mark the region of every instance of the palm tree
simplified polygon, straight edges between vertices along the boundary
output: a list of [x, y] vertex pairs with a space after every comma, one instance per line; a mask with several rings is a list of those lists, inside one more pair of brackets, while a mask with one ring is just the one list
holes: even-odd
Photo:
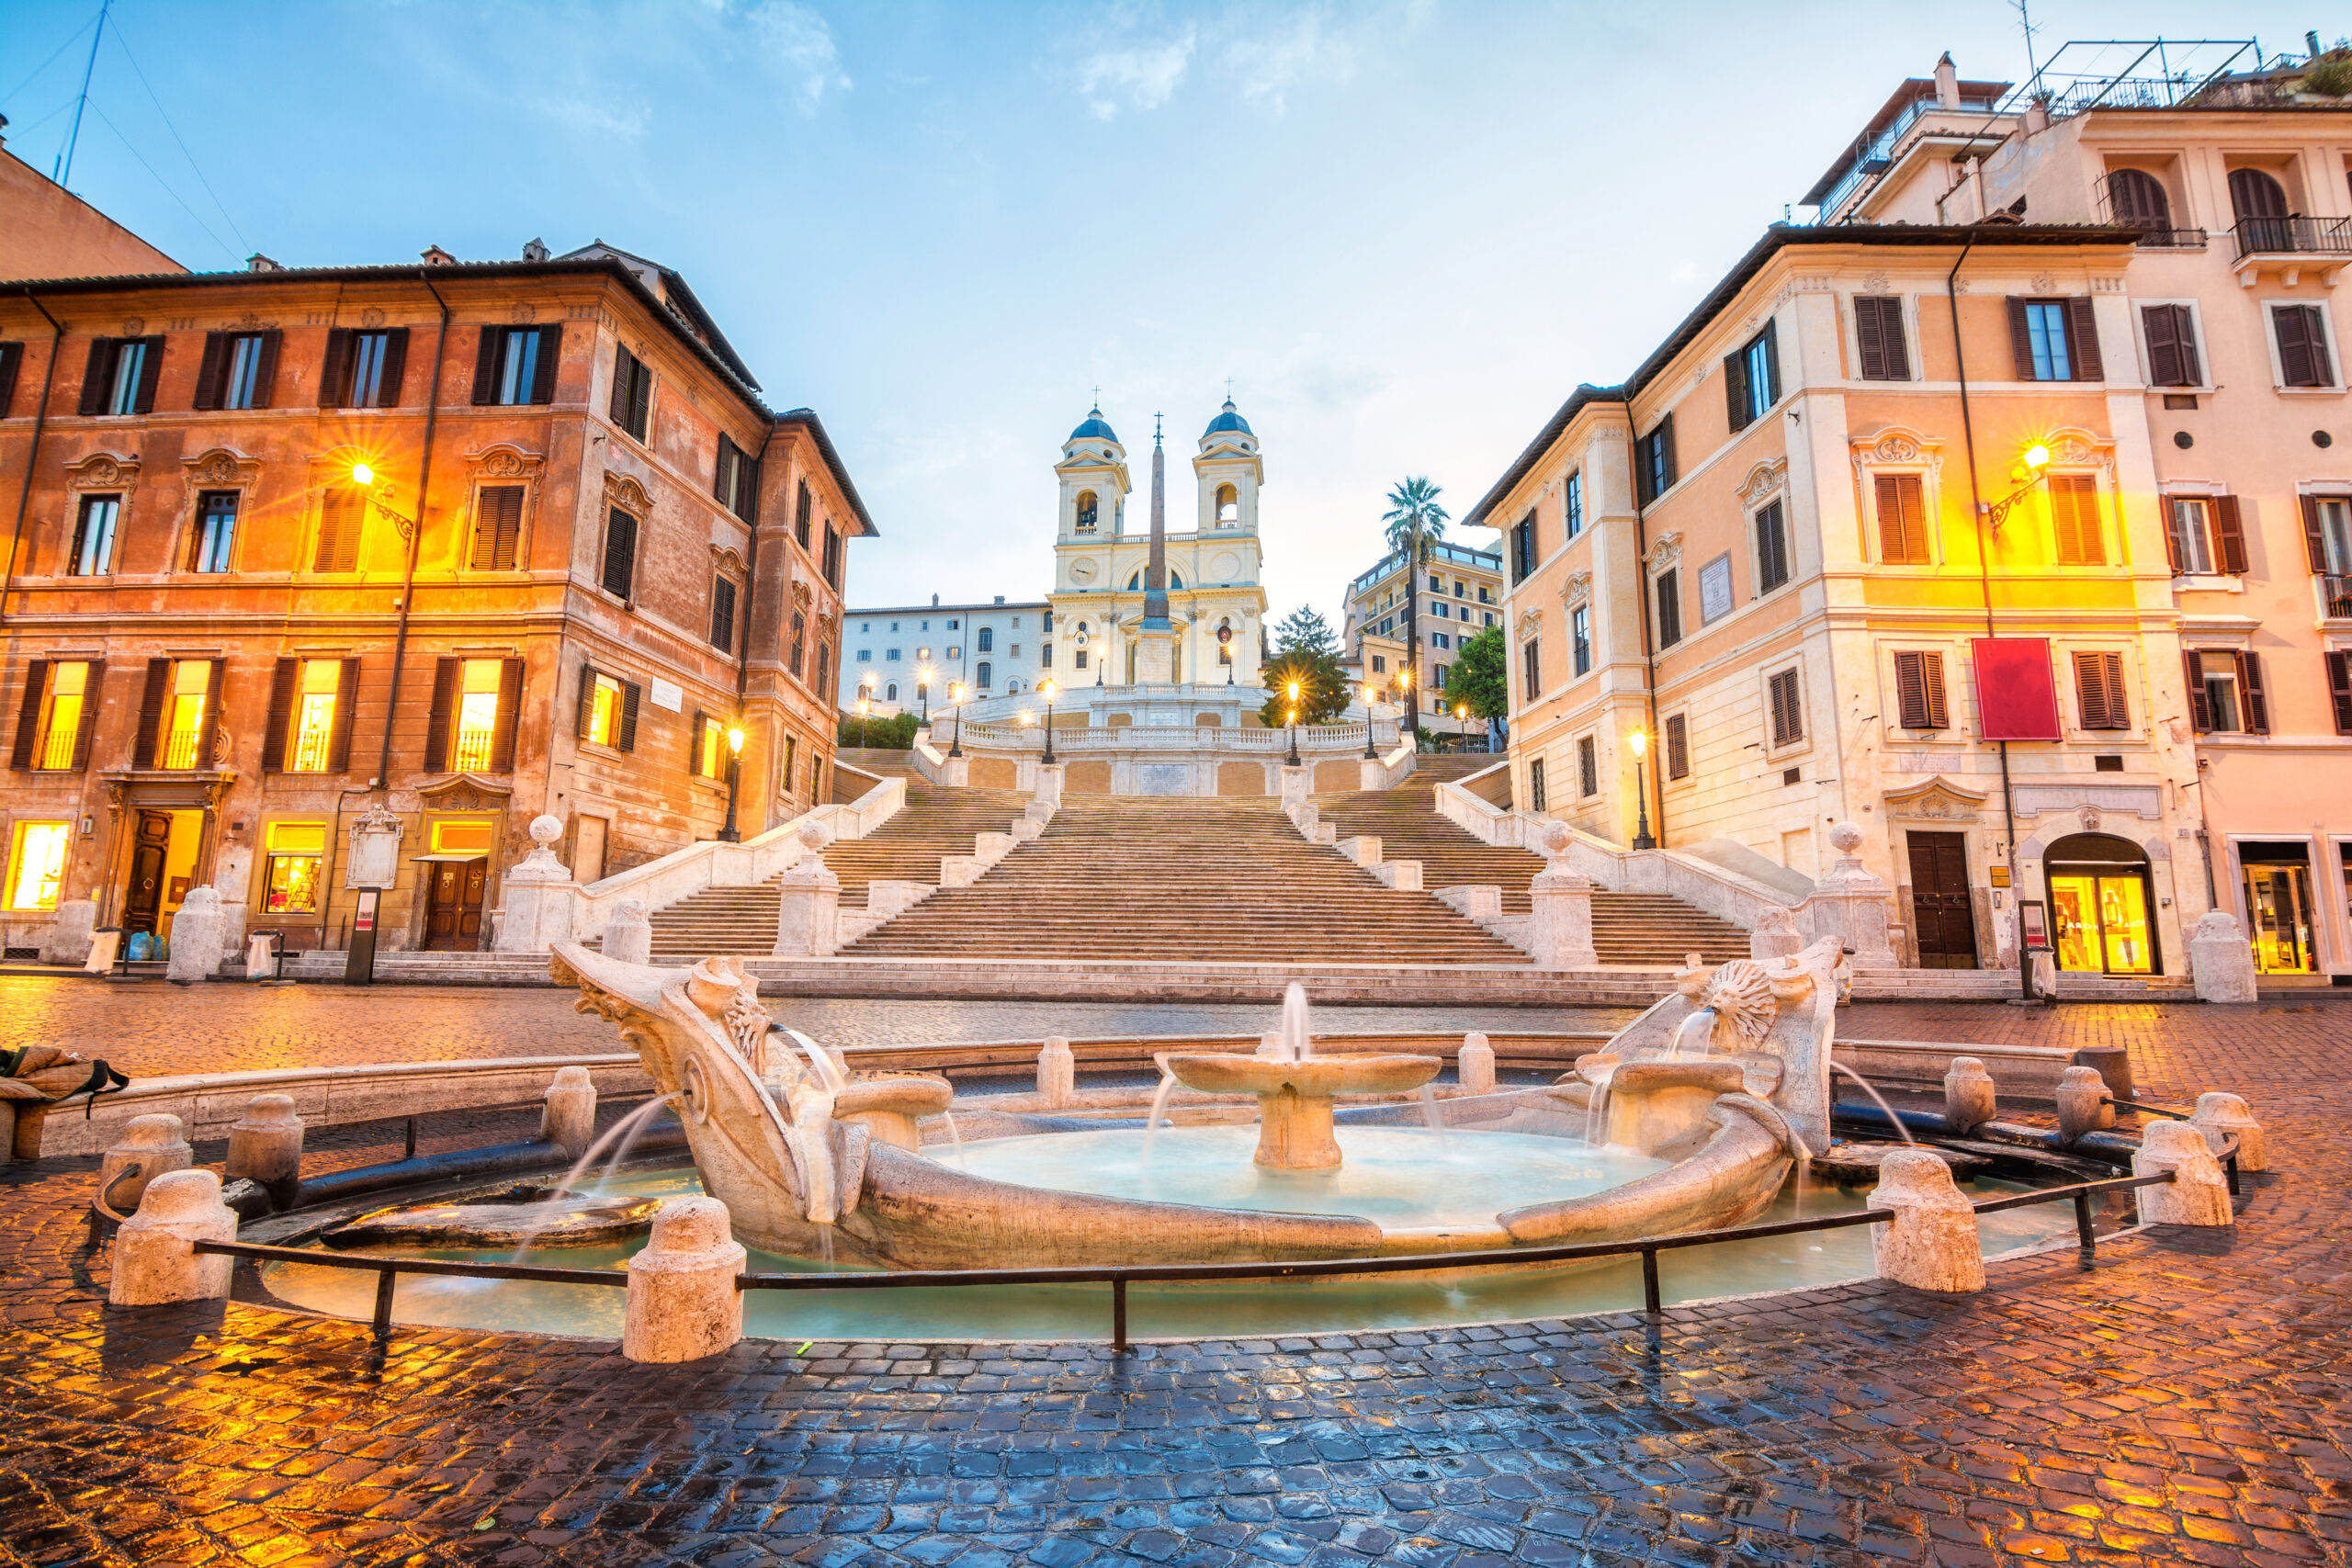
[[[1417, 610], [1420, 564], [1426, 560], [1429, 542], [1442, 538], [1449, 513], [1437, 502], [1442, 489], [1425, 476], [1406, 478], [1387, 496], [1391, 507], [1382, 517], [1389, 550], [1406, 552], [1406, 667], [1419, 682], [1419, 647]], [[1419, 694], [1408, 690], [1405, 718], [1408, 729], [1419, 737]]]

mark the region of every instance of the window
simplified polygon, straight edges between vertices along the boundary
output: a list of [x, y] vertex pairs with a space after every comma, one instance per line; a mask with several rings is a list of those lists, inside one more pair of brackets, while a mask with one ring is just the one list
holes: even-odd
[[[796, 677], [801, 676], [805, 653], [807, 618], [805, 613], [795, 610], [790, 624], [790, 632], [786, 649], [786, 662], [789, 672]], [[888, 657], [895, 661], [899, 656], [899, 649], [888, 649]]]
[[731, 653], [734, 648], [736, 612], [737, 584], [726, 575], [716, 575], [712, 585], [709, 640], [712, 646], [722, 652]]
[[743, 521], [756, 523], [760, 465], [757, 459], [738, 446], [729, 436], [719, 435], [715, 469], [714, 497], [733, 514]]
[[[2234, 514], [2234, 498], [2218, 498], [2172, 496], [2165, 499], [2167, 557], [2176, 576], [2211, 574], [2216, 571], [2219, 553], [2215, 547], [2217, 534], [2214, 513], [2220, 502], [2227, 500]], [[2239, 548], [2243, 549], [2242, 533], [2238, 538]]]
[[1533, 702], [1543, 691], [1541, 670], [1539, 639], [1531, 638], [1522, 647], [1522, 702]]
[[1444, 580], [1442, 574], [1430, 573], [1429, 579], [1429, 587], [1431, 593], [1443, 594], [1445, 587]]
[[2062, 380], [2094, 381], [2103, 378], [2090, 298], [2035, 299], [2014, 297], [2007, 299], [2017, 380]]
[[24, 344], [20, 342], [0, 342], [0, 418], [7, 417], [12, 408], [14, 392], [21, 367]]
[[1075, 533], [1091, 534], [1097, 532], [1099, 521], [1099, 499], [1094, 491], [1088, 490], [1079, 492], [1075, 502]]
[[2054, 475], [2047, 480], [2053, 529], [2056, 562], [2062, 566], [2101, 565], [2105, 563], [2095, 480], [2085, 475]]
[[269, 408], [280, 333], [275, 330], [257, 333], [208, 333], [192, 404], [198, 410], [250, 410]]
[[364, 331], [338, 328], [330, 330], [323, 361], [319, 402], [321, 409], [395, 407], [400, 405], [409, 332], [405, 328]]
[[887, 661], [900, 661], [902, 657], [902, 649], [895, 648], [887, 649], [885, 656]]
[[2229, 171], [2227, 183], [2240, 235], [2239, 254], [2294, 250], [2286, 191], [2276, 178], [2259, 168], [2239, 168]]
[[2352, 735], [2352, 652], [2333, 651], [2325, 654], [2324, 660], [2326, 671], [2335, 728], [2339, 734]]
[[2141, 312], [2147, 350], [2150, 384], [2161, 387], [2194, 387], [2203, 384], [2193, 310], [2186, 304], [2156, 304], [2143, 306]]
[[1732, 569], [1729, 553], [1715, 558], [1702, 568], [1699, 581], [1702, 625], [1711, 624], [1730, 613], [1733, 607]]
[[985, 626], [978, 629], [978, 649], [983, 652], [993, 651], [993, 628]]
[[1787, 542], [1782, 503], [1776, 500], [1753, 515], [1757, 557], [1757, 591], [1759, 595], [1771, 592], [1788, 581], [1790, 575]]
[[2076, 652], [2073, 654], [2081, 728], [2090, 729], [2125, 730], [2131, 728], [2125, 694], [2122, 655], [2119, 652]]
[[[2352, 578], [2352, 498], [2338, 496], [2303, 496], [2300, 499], [2306, 536], [2308, 564], [2312, 573]], [[2348, 590], [2339, 587], [2331, 591], [2330, 616], [2351, 613], [2332, 608], [2333, 603]], [[2234, 523], [2234, 498], [2227, 498]]]
[[1432, 632], [1430, 637], [1430, 645], [1437, 649], [1450, 649], [1451, 643], [1448, 634], [1437, 632]]
[[982, 690], [989, 690], [992, 685], [992, 667], [989, 661], [982, 660], [978, 666], [976, 685]]
[[856, 661], [862, 664], [871, 662], [871, 649], [858, 649], [856, 655]]
[[1564, 537], [1573, 539], [1580, 534], [1584, 525], [1584, 512], [1580, 468], [1570, 472], [1566, 478], [1563, 487]]
[[639, 443], [646, 442], [649, 434], [652, 374], [649, 366], [624, 346], [616, 345], [610, 411], [610, 421]]
[[635, 558], [639, 523], [632, 513], [616, 507], [610, 510], [600, 583], [605, 592], [624, 600], [632, 598]]
[[7, 870], [7, 908], [16, 910], [54, 910], [59, 901], [71, 837], [70, 822], [20, 820], [13, 826]]
[[1657, 574], [1655, 584], [1657, 616], [1657, 641], [1660, 648], [1671, 647], [1681, 639], [1682, 630], [1678, 570], [1669, 569]]
[[2258, 655], [2244, 650], [2190, 650], [2184, 655], [2193, 728], [2199, 732], [2267, 734], [2268, 730], [2267, 700]]
[[823, 575], [828, 583], [837, 590], [841, 584], [841, 557], [840, 536], [834, 525], [828, 522], [825, 527], [822, 567]]
[[817, 649], [817, 676], [814, 687], [820, 692], [830, 689], [831, 682], [831, 661], [832, 652], [831, 645], [820, 637]]
[[1467, 598], [1467, 586], [1463, 580], [1455, 579], [1453, 585], [1453, 594], [1456, 600]]
[[314, 914], [318, 912], [319, 878], [325, 850], [327, 825], [316, 822], [275, 822], [266, 830], [262, 911], [273, 914]]
[[1574, 674], [1580, 677], [1589, 672], [1591, 665], [1591, 647], [1589, 630], [1589, 605], [1579, 605], [1570, 612], [1570, 633]]
[[886, 696], [887, 700], [895, 702], [899, 695], [899, 687], [894, 682], [888, 686]]
[[104, 666], [96, 661], [33, 661], [28, 664], [25, 691], [9, 766], [17, 770], [80, 771], [86, 766], [90, 739], [101, 706], [99, 688]]
[[475, 530], [468, 565], [473, 570], [512, 570], [516, 567], [525, 490], [521, 485], [481, 486], [476, 494]]
[[2322, 308], [2307, 304], [2271, 305], [2270, 311], [2277, 346], [2279, 384], [2284, 388], [2320, 389], [2334, 387], [2335, 378]]
[[169, 662], [170, 681], [166, 691], [158, 746], [158, 767], [170, 770], [191, 770], [209, 760], [204, 756], [210, 731], [210, 707], [217, 666], [212, 660], [186, 660]]
[[1777, 748], [1796, 743], [1804, 739], [1804, 728], [1801, 702], [1798, 671], [1792, 669], [1772, 673], [1768, 682], [1771, 745]]
[[1882, 558], [1884, 563], [1923, 565], [1930, 563], [1921, 476], [1910, 474], [1882, 474], [1875, 477], [1874, 487]]
[[1932, 651], [1899, 651], [1894, 654], [1899, 723], [1902, 728], [1916, 730], [1940, 730], [1948, 727], [1948, 721], [1941, 653]]
[[1579, 791], [1581, 796], [1590, 798], [1599, 793], [1596, 737], [1587, 735], [1577, 739], [1577, 759]]
[[795, 523], [795, 536], [799, 547], [805, 553], [809, 549], [811, 537], [812, 497], [808, 485], [804, 479], [797, 486]]
[[485, 326], [481, 329], [471, 400], [475, 405], [525, 405], [551, 403], [560, 344], [560, 324], [515, 327]]
[[1648, 434], [1636, 441], [1636, 478], [1639, 501], [1645, 504], [1655, 501], [1676, 482], [1676, 474], [1672, 415], [1668, 414]]
[[1483, 613], [1483, 626], [1491, 626], [1498, 625], [1498, 619], [1495, 614], [1490, 611]]
[[1864, 295], [1854, 298], [1858, 367], [1861, 379], [1904, 381], [1911, 379], [1902, 299], [1898, 297]]
[[718, 718], [697, 712], [694, 719], [691, 745], [692, 771], [698, 776], [714, 779], [723, 778], [729, 754], [725, 737], [725, 726]]
[[1779, 400], [1780, 389], [1777, 358], [1777, 321], [1768, 321], [1763, 332], [1724, 359], [1730, 431], [1737, 433], [1763, 416]]
[[314, 572], [348, 572], [357, 568], [368, 502], [368, 490], [356, 485], [334, 485], [327, 488], [322, 496], [320, 526], [313, 557]]
[[161, 334], [144, 337], [93, 339], [77, 411], [84, 417], [126, 416], [152, 412], [164, 341]]
[[68, 574], [88, 576], [110, 574], [121, 500], [119, 494], [93, 494], [81, 497], [74, 537], [68, 561]]
[[1054, 666], [1054, 646], [1049, 642], [1040, 644], [1039, 661], [1041, 669], [1051, 670]]
[[1494, 602], [1491, 596], [1489, 585], [1480, 584], [1477, 591], [1478, 603], [1483, 604], [1490, 604]]
[[1537, 813], [1547, 810], [1544, 761], [1540, 757], [1528, 761], [1528, 772], [1530, 809]]
[[1011, 645], [1008, 651], [1012, 658], [1019, 659], [1021, 651], [1020, 645], [1016, 643]]
[[241, 494], [233, 491], [201, 491], [198, 499], [198, 516], [190, 569], [197, 573], [220, 573], [229, 571]]
[[2112, 221], [2120, 227], [2161, 232], [2172, 229], [2169, 199], [2162, 184], [2148, 172], [2130, 168], [2111, 171], [2107, 177], [2107, 191]]
[[1680, 714], [1667, 716], [1663, 725], [1665, 759], [1668, 778], [1679, 781], [1688, 776], [1690, 772], [1687, 716]]
[[284, 771], [301, 773], [342, 772], [345, 763], [337, 758], [339, 736], [348, 736], [348, 725], [337, 722], [347, 717], [350, 682], [345, 670], [356, 660], [281, 660], [279, 680], [288, 687], [283, 703], [273, 700], [273, 727], [281, 737]]
[[1371, 657], [1373, 673], [1386, 673], [1386, 668], [1385, 656], [1375, 654]]
[[633, 752], [641, 690], [638, 684], [583, 665], [583, 678], [576, 733], [581, 740], [627, 752]]

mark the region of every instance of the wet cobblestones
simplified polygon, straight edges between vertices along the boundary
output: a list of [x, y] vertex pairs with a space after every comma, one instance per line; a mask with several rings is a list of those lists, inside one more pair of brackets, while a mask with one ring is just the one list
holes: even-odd
[[[2270, 1126], [2279, 1173], [2254, 1180], [2233, 1234], [2166, 1232], [2104, 1246], [2093, 1269], [2067, 1251], [1994, 1265], [1985, 1293], [1950, 1300], [1874, 1283], [1670, 1309], [1656, 1325], [1632, 1315], [1447, 1330], [1148, 1346], [1119, 1360], [1100, 1346], [751, 1343], [695, 1367], [635, 1368], [608, 1343], [403, 1330], [380, 1349], [358, 1327], [244, 1305], [105, 1311], [105, 1255], [83, 1249], [91, 1161], [9, 1168], [0, 1273], [0, 1563], [301, 1563], [1089, 1564], [1633, 1564], [2352, 1563], [2352, 1256], [2339, 1196], [2352, 1178], [2352, 1008], [1857, 1008], [1847, 1033], [2064, 1044], [2126, 1042], [2146, 1094], [2240, 1089]], [[379, 1156], [349, 1134], [333, 1163]]]

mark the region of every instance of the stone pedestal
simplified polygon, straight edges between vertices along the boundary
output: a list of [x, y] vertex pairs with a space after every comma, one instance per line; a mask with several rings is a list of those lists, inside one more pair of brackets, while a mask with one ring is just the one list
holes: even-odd
[[1996, 1112], [1996, 1088], [1980, 1058], [1963, 1056], [1952, 1057], [1943, 1081], [1945, 1101], [1944, 1124], [1948, 1133], [1963, 1136], [1974, 1128], [1994, 1119]]
[[2234, 915], [2215, 909], [2202, 917], [2192, 931], [2188, 943], [2194, 991], [2201, 1001], [2219, 1003], [2251, 1003], [2256, 1000], [2256, 971], [2251, 947]]
[[223, 962], [223, 917], [218, 892], [208, 885], [190, 888], [172, 924], [166, 979], [183, 985], [212, 977]]
[[2266, 1134], [2262, 1124], [2254, 1119], [2244, 1099], [2234, 1094], [2211, 1090], [2199, 1096], [2189, 1122], [2201, 1132], [2217, 1158], [2233, 1136], [2237, 1140], [2237, 1163], [2242, 1173], [2268, 1171]]
[[[780, 957], [828, 957], [839, 949], [839, 877], [826, 867], [820, 851], [825, 840], [824, 830], [813, 821], [803, 826], [798, 836], [805, 852], [801, 860], [779, 877], [779, 914], [774, 955]], [[943, 886], [946, 886], [945, 861], [963, 857], [943, 857]]]
[[39, 954], [43, 964], [79, 965], [88, 961], [96, 911], [95, 900], [79, 899], [62, 902], [56, 908], [51, 930]]
[[[192, 1148], [186, 1139], [180, 1117], [166, 1113], [150, 1113], [130, 1118], [117, 1141], [103, 1154], [96, 1191], [119, 1213], [127, 1213], [138, 1205], [146, 1189], [162, 1175], [188, 1168], [193, 1163]], [[140, 1166], [140, 1174], [108, 1189], [119, 1174], [132, 1165]]]
[[1034, 803], [1046, 807], [1048, 811], [1057, 810], [1062, 802], [1065, 765], [1057, 761], [1050, 764], [1041, 763], [1036, 770], [1036, 780], [1033, 796]]
[[551, 815], [535, 817], [528, 829], [536, 846], [524, 860], [505, 872], [502, 882], [502, 903], [495, 926], [493, 951], [514, 953], [546, 953], [555, 942], [574, 941], [582, 911], [582, 894], [569, 870], [557, 862], [552, 846], [562, 831], [562, 822]]
[[1868, 1201], [1869, 1208], [1892, 1213], [1890, 1224], [1870, 1226], [1877, 1274], [1919, 1290], [1951, 1292], [1983, 1290], [1985, 1277], [1976, 1221], [1971, 1202], [1956, 1190], [1949, 1166], [1935, 1155], [1922, 1150], [1906, 1150], [1887, 1155], [1879, 1164], [1879, 1180]]
[[1897, 963], [1888, 935], [1891, 891], [1883, 880], [1866, 871], [1856, 852], [1862, 841], [1862, 830], [1850, 821], [1835, 824], [1828, 837], [1841, 857], [1828, 873], [1818, 880], [1810, 906], [1815, 938], [1836, 936], [1850, 953], [1849, 964], [1857, 970], [1897, 967]]
[[1164, 623], [1156, 626], [1147, 620], [1132, 633], [1135, 649], [1134, 683], [1146, 686], [1173, 684], [1176, 679], [1174, 630]]
[[1057, 1108], [1069, 1105], [1074, 1091], [1074, 1057], [1068, 1038], [1056, 1036], [1048, 1038], [1041, 1050], [1037, 1068], [1037, 1089], [1049, 1106]]
[[1587, 969], [1598, 966], [1599, 960], [1592, 938], [1591, 880], [1555, 862], [1531, 883], [1532, 908], [1529, 925], [1529, 953], [1535, 966], [1555, 969]]
[[2225, 1177], [2201, 1130], [2185, 1122], [2159, 1120], [2143, 1126], [2142, 1146], [2132, 1159], [2133, 1175], [2146, 1177], [2171, 1170], [2176, 1178], [2172, 1183], [2135, 1190], [2141, 1223], [2223, 1227], [2234, 1224]]
[[545, 1094], [539, 1138], [560, 1145], [571, 1159], [578, 1160], [594, 1142], [597, 1094], [587, 1068], [577, 1065], [560, 1067]]
[[221, 1201], [220, 1179], [210, 1170], [183, 1169], [162, 1175], [149, 1185], [139, 1208], [117, 1231], [112, 1252], [108, 1300], [114, 1306], [135, 1306], [226, 1297], [236, 1260], [231, 1257], [196, 1254], [192, 1245], [198, 1240], [223, 1242], [235, 1240], [239, 1217]]
[[2077, 1066], [2064, 1069], [2055, 1094], [2061, 1139], [2070, 1145], [2087, 1132], [2113, 1128], [2116, 1117], [2105, 1080], [2095, 1066]]
[[601, 947], [605, 955], [623, 962], [642, 964], [650, 964], [651, 932], [650, 921], [644, 903], [637, 899], [625, 899], [618, 902], [606, 922]]
[[665, 1200], [655, 1215], [649, 1245], [629, 1260], [622, 1347], [624, 1357], [637, 1362], [670, 1363], [697, 1360], [727, 1350], [742, 1337], [742, 1302], [734, 1279], [743, 1270], [748, 1254], [730, 1235], [729, 1212], [721, 1201], [705, 1196]]
[[1279, 804], [1285, 814], [1293, 814], [1309, 807], [1311, 770], [1305, 766], [1283, 765], [1280, 770]]
[[1759, 963], [1792, 956], [1803, 950], [1805, 943], [1797, 928], [1792, 911], [1774, 906], [1763, 911], [1750, 933], [1750, 959]]
[[1457, 1057], [1457, 1079], [1462, 1091], [1470, 1095], [1487, 1095], [1496, 1091], [1495, 1055], [1487, 1035], [1476, 1031], [1466, 1034]]
[[243, 1116], [231, 1126], [225, 1167], [229, 1179], [250, 1179], [268, 1190], [274, 1209], [290, 1208], [299, 1191], [304, 1128], [289, 1095], [262, 1094], [251, 1100]]

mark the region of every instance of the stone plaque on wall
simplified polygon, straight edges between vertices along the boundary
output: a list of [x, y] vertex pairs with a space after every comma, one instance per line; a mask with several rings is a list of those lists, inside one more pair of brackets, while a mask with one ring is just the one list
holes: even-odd
[[400, 818], [377, 803], [350, 824], [345, 887], [354, 889], [388, 889], [394, 886], [398, 879], [400, 844], [405, 829]]

